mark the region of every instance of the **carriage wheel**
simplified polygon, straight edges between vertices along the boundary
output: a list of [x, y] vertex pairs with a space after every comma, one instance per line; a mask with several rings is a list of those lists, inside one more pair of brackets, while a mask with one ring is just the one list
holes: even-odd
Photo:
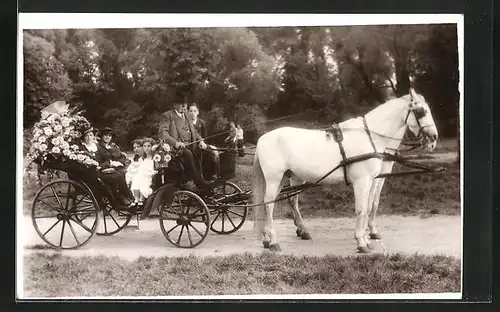
[[161, 229], [164, 235], [169, 242], [178, 247], [185, 248], [192, 248], [202, 243], [208, 234], [210, 219], [209, 211], [204, 201], [197, 195], [191, 191], [179, 190], [173, 194], [172, 202], [168, 205], [161, 206], [159, 220]]
[[127, 226], [132, 218], [132, 214], [122, 212], [115, 209], [111, 200], [107, 197], [102, 198], [103, 205], [102, 210], [102, 218], [100, 218], [99, 226], [98, 226], [96, 234], [102, 236], [109, 236], [117, 233]]
[[71, 180], [56, 180], [45, 185], [38, 191], [32, 205], [32, 219], [35, 230], [43, 240], [51, 246], [57, 249], [76, 249], [88, 243], [91, 237], [95, 234], [99, 220], [99, 210], [97, 201], [89, 188], [82, 184]]
[[[230, 204], [245, 205], [248, 201], [231, 202], [229, 199], [227, 204], [219, 205], [215, 204], [213, 210], [211, 206], [211, 214], [216, 216], [211, 220], [210, 230], [218, 234], [230, 234], [235, 232], [243, 226], [248, 214], [248, 207], [232, 206]], [[220, 187], [214, 189], [215, 193], [214, 200], [224, 202], [223, 198], [228, 195], [237, 194], [244, 192], [237, 185], [231, 182], [224, 182]]]

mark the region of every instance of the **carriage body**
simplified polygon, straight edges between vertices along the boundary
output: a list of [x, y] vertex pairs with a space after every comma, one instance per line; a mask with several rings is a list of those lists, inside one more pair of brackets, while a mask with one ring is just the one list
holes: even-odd
[[[218, 234], [230, 234], [240, 229], [246, 219], [248, 212], [246, 205], [248, 196], [241, 196], [244, 192], [234, 183], [224, 180], [218, 187], [208, 194], [186, 187], [186, 182], [190, 180], [179, 158], [175, 157], [165, 166], [158, 168], [152, 180], [153, 193], [147, 198], [143, 208], [136, 211], [126, 211], [117, 202], [110, 187], [104, 183], [95, 167], [90, 167], [69, 159], [62, 160], [49, 157], [42, 162], [38, 162], [39, 170], [55, 170], [65, 172], [68, 178], [51, 181], [41, 187], [35, 196], [32, 206], [32, 219], [35, 229], [41, 238], [52, 247], [58, 249], [75, 249], [86, 245], [94, 235], [112, 235], [119, 232], [128, 225], [132, 217], [136, 216], [142, 220], [148, 217], [151, 211], [158, 210], [160, 227], [167, 240], [177, 247], [190, 248], [197, 246], [207, 237], [209, 230]], [[224, 161], [222, 174], [227, 178], [234, 176], [234, 164]]]

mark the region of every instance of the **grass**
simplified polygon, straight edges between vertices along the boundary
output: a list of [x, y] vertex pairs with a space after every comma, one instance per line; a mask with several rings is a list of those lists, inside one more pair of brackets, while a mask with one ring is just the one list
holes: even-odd
[[[459, 163], [455, 161], [451, 163], [432, 163], [446, 167], [446, 172], [434, 174], [419, 174], [397, 177], [391, 177], [387, 178], [381, 194], [379, 214], [397, 214], [401, 215], [430, 214], [436, 214], [455, 215], [460, 214], [460, 178]], [[333, 186], [322, 186], [309, 189], [300, 195], [301, 214], [306, 218], [317, 217], [349, 217], [354, 216], [354, 196], [352, 188], [342, 183]], [[237, 158], [237, 170], [234, 182], [244, 190], [251, 189], [253, 155]], [[24, 213], [30, 213], [31, 203], [39, 186], [32, 173], [29, 175], [25, 173], [24, 190]], [[430, 155], [438, 153], [457, 152], [457, 143], [455, 139], [440, 141], [435, 151], [429, 154], [418, 152], [420, 158], [425, 159]], [[278, 202], [275, 208], [275, 218], [288, 218], [291, 217], [288, 201]], [[393, 171], [396, 172], [405, 169], [396, 164]]]
[[115, 257], [88, 257], [74, 258], [58, 254], [50, 255], [39, 253], [24, 256], [25, 270], [25, 295], [42, 297], [65, 296], [147, 296], [277, 294], [326, 294], [411, 293], [456, 292], [460, 291], [460, 260], [451, 257], [414, 255], [404, 256], [400, 254], [344, 257], [332, 256], [318, 257], [282, 255], [266, 252], [259, 255], [244, 254], [221, 257], [199, 258], [194, 256], [175, 258], [140, 258], [132, 263]]

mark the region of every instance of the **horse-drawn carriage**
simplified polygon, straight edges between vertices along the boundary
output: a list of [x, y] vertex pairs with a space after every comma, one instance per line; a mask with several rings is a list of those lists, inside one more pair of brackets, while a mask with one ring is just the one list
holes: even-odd
[[95, 168], [88, 168], [75, 161], [60, 161], [48, 159], [43, 164], [45, 169], [57, 170], [67, 173], [67, 178], [52, 181], [42, 186], [35, 196], [32, 206], [32, 219], [35, 230], [46, 243], [56, 249], [76, 249], [89, 242], [93, 235], [113, 235], [125, 228], [134, 216], [138, 220], [147, 218], [154, 209], [158, 211], [160, 228], [166, 239], [175, 246], [185, 248], [192, 248], [202, 243], [210, 231], [219, 234], [231, 234], [241, 228], [248, 216], [248, 209], [245, 205], [247, 201], [249, 192], [244, 192], [235, 183], [227, 181], [227, 177], [234, 175], [234, 158], [228, 153], [223, 159], [219, 185], [210, 191], [200, 191], [188, 187], [186, 183], [189, 179], [186, 175], [181, 160], [173, 157], [168, 166], [158, 169], [152, 183], [153, 193], [147, 198], [143, 207], [134, 211], [125, 210], [116, 200], [110, 187], [104, 183]]
[[[186, 188], [187, 177], [180, 161], [174, 158], [169, 166], [161, 168], [153, 180], [153, 192], [147, 199], [143, 210], [132, 213], [122, 211], [114, 199], [112, 193], [92, 169], [82, 169], [79, 165], [63, 166], [57, 162], [45, 161], [47, 167], [68, 172], [68, 179], [52, 181], [41, 188], [35, 197], [32, 209], [33, 225], [42, 239], [55, 248], [75, 249], [88, 242], [93, 235], [112, 235], [123, 229], [134, 215], [143, 219], [149, 216], [152, 210], [158, 210], [160, 227], [167, 240], [175, 246], [188, 248], [198, 246], [211, 231], [220, 234], [230, 234], [241, 228], [245, 221], [250, 207], [255, 207], [256, 229], [262, 240], [264, 246], [274, 250], [279, 250], [273, 222], [273, 207], [275, 202], [292, 197], [292, 212], [297, 230], [297, 235], [303, 239], [311, 239], [300, 214], [297, 195], [310, 187], [345, 182], [353, 185], [355, 197], [356, 224], [355, 237], [360, 252], [370, 252], [370, 239], [381, 239], [374, 222], [384, 178], [391, 175], [412, 174], [418, 172], [435, 172], [443, 170], [406, 160], [398, 154], [403, 137], [408, 129], [431, 151], [435, 148], [438, 134], [429, 106], [422, 96], [411, 90], [409, 95], [387, 101], [362, 117], [351, 119], [341, 123], [334, 129], [313, 130], [285, 127], [268, 132], [260, 138], [257, 144], [253, 170], [254, 182], [252, 191], [244, 191], [235, 184], [224, 179], [235, 174], [235, 161], [229, 158], [220, 162], [222, 183], [210, 192]], [[417, 170], [407, 172], [391, 173], [394, 161]], [[283, 188], [280, 184], [284, 175], [289, 178], [290, 186]], [[248, 204], [251, 192], [254, 199], [253, 204]], [[369, 238], [365, 231], [370, 228]], [[60, 231], [55, 229], [61, 223]]]

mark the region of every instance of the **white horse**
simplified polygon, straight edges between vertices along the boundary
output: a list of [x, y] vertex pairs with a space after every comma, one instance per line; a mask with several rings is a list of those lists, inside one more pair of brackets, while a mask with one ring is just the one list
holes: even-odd
[[[304, 129], [289, 127], [282, 127], [269, 132], [260, 137], [257, 143], [254, 164], [253, 196], [255, 216], [254, 228], [258, 233], [264, 245], [272, 250], [280, 250], [273, 222], [274, 201], [279, 193], [280, 183], [285, 172], [291, 173], [290, 185], [299, 185], [307, 182], [314, 183], [341, 163], [343, 159], [338, 143], [325, 134], [325, 131]], [[344, 136], [342, 143], [347, 158], [376, 152], [382, 153], [388, 148], [398, 148], [408, 127], [416, 136], [423, 134], [427, 151], [432, 151], [436, 146], [438, 134], [430, 109], [423, 96], [410, 89], [410, 94], [390, 100], [369, 112], [364, 116], [347, 120], [339, 124]], [[393, 163], [374, 157], [353, 163], [346, 167], [346, 178], [353, 186], [355, 198], [356, 227], [354, 236], [358, 244], [358, 251], [364, 253], [370, 252], [369, 240], [364, 233], [369, 226], [371, 238], [380, 238], [374, 222], [374, 218], [378, 201], [378, 195], [383, 185], [383, 179], [375, 179], [380, 173], [391, 171]], [[299, 211], [297, 195], [295, 196], [292, 211], [298, 235], [304, 239], [311, 239]], [[334, 184], [344, 182], [344, 168], [339, 168], [322, 180], [320, 184]]]

